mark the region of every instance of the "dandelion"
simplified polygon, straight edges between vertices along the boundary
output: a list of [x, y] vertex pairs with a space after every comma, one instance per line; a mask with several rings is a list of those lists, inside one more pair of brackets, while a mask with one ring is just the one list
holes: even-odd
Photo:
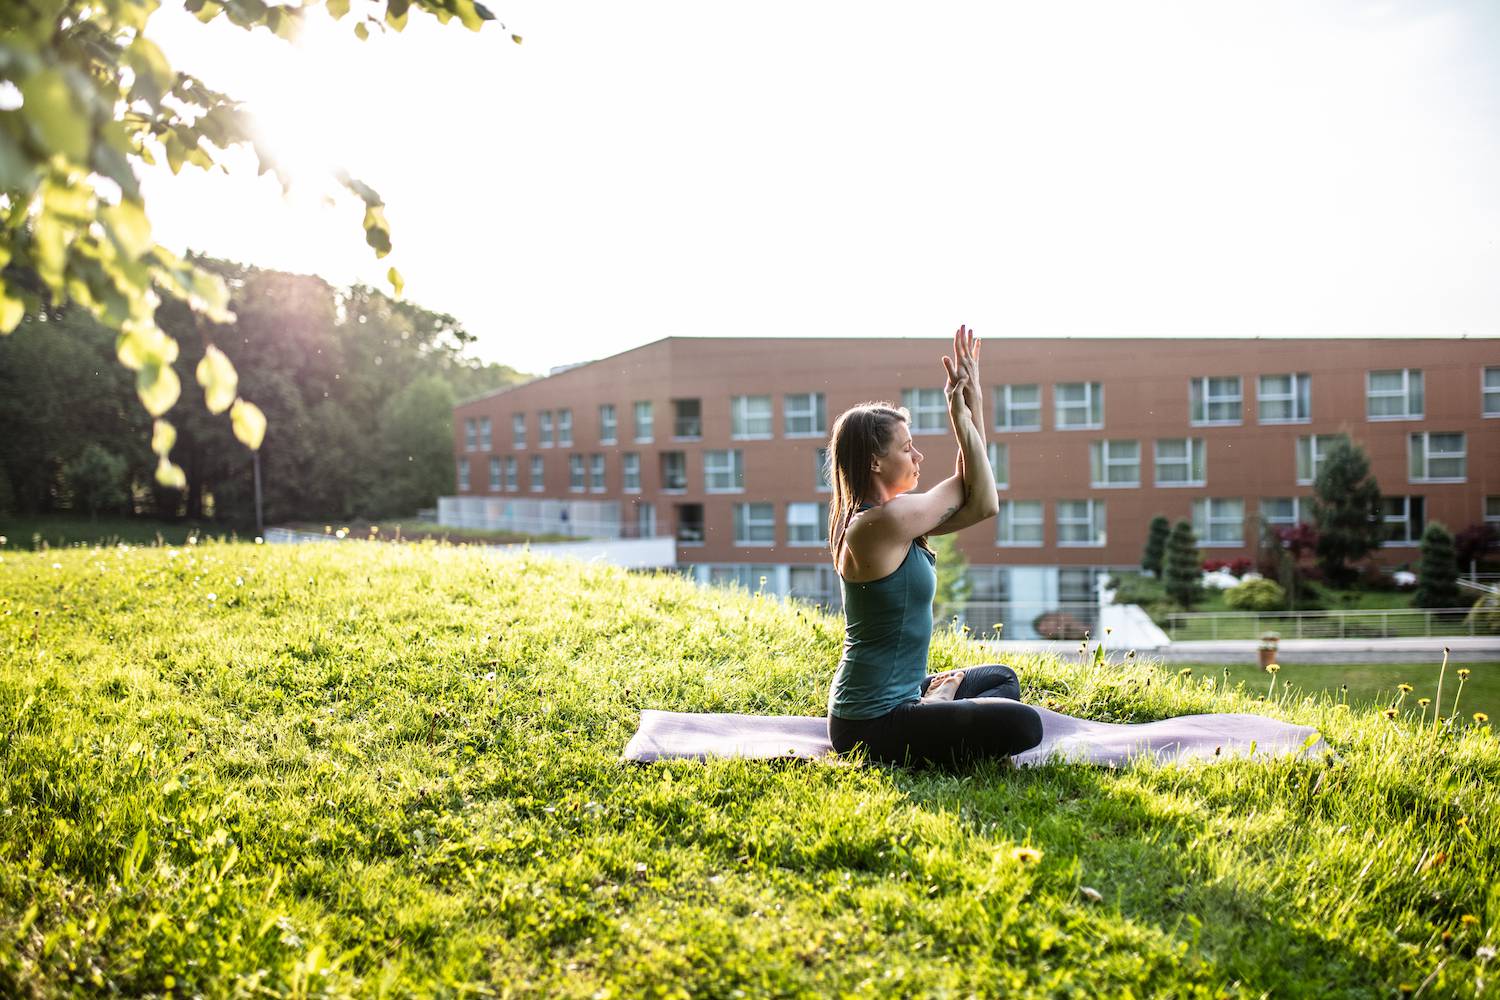
[[335, 537], [341, 540], [347, 537], [349, 532], [347, 528], [341, 527], [335, 532]]
[[1462, 680], [1466, 680], [1470, 676], [1471, 672], [1470, 668], [1460, 668], [1457, 672], [1458, 677]]
[[1011, 860], [1027, 865], [1039, 863], [1043, 856], [1043, 852], [1033, 847], [1023, 846], [1012, 849], [1010, 853]]
[[1178, 676], [1181, 678], [1186, 678], [1192, 675], [1193, 671], [1191, 667], [1185, 667], [1179, 671]]
[[4, 535], [0, 535], [0, 546], [7, 544], [8, 538]]
[[1106, 627], [1105, 629], [1106, 635], [1110, 635], [1113, 631], [1113, 627]]
[[254, 541], [255, 545], [260, 545], [264, 544], [264, 538], [260, 536], [257, 536]]
[[1003, 622], [995, 622], [992, 627], [995, 632], [998, 633], [1002, 631], [1004, 626]]
[[1412, 692], [1413, 688], [1410, 684], [1403, 683], [1398, 685], [1398, 689], [1403, 695]]
[[1467, 926], [1477, 926], [1480, 920], [1473, 914], [1463, 914], [1460, 918], [1460, 924]]
[[1126, 657], [1127, 660], [1134, 659], [1136, 656], [1136, 650], [1131, 650], [1127, 652]]
[[1487, 714], [1481, 711], [1476, 711], [1472, 717], [1474, 722], [1478, 725], [1482, 726], [1488, 724], [1489, 718]]
[[210, 592], [206, 595], [206, 599], [210, 602], [215, 602], [217, 598], [216, 592]]
[[1274, 691], [1274, 687], [1276, 680], [1276, 676], [1280, 669], [1280, 665], [1274, 662], [1267, 665], [1265, 669], [1271, 676], [1271, 680], [1266, 697], [1269, 698]]
[[62, 567], [60, 563], [52, 563], [52, 568], [55, 570], [60, 570]]
[[333, 529], [331, 525], [325, 525], [323, 529], [325, 534], [332, 534]]
[[1389, 707], [1383, 710], [1382, 714], [1388, 719], [1394, 720], [1397, 715], [1397, 709], [1394, 707]]

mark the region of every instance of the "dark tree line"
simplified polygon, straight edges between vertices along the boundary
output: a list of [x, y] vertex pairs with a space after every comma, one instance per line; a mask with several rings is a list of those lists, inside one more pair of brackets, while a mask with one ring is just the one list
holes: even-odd
[[[252, 454], [234, 438], [228, 421], [197, 406], [195, 370], [209, 343], [223, 351], [239, 371], [241, 391], [263, 409], [269, 425], [260, 451], [266, 522], [410, 514], [454, 489], [452, 407], [456, 400], [526, 379], [507, 366], [482, 363], [467, 354], [474, 340], [456, 320], [360, 286], [341, 291], [318, 279], [200, 258], [196, 263], [221, 275], [230, 289], [234, 323], [214, 324], [175, 300], [159, 307], [156, 321], [182, 348], [173, 366], [184, 387], [183, 399], [168, 415], [179, 432], [173, 456], [187, 474], [187, 491], [164, 489], [155, 483], [149, 419], [136, 400], [134, 375], [115, 360], [115, 334], [75, 307], [30, 314], [0, 346], [0, 512], [39, 513], [120, 505], [139, 513], [253, 523]], [[107, 485], [101, 454], [117, 459], [123, 480], [113, 492]]]

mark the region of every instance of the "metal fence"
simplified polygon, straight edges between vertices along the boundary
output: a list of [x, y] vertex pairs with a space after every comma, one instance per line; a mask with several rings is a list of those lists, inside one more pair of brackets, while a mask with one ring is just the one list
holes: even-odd
[[1275, 612], [1271, 613], [1233, 612], [1175, 613], [1167, 616], [1166, 631], [1173, 641], [1258, 639], [1265, 631], [1277, 632], [1282, 639], [1323, 638], [1409, 638], [1500, 635], [1500, 611], [1481, 608], [1447, 608], [1343, 611]]

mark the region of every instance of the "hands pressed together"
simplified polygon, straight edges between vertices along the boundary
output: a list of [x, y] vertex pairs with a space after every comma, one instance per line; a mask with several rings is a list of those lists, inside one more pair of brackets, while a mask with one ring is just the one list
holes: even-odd
[[954, 357], [943, 356], [942, 360], [946, 375], [945, 394], [949, 402], [950, 414], [957, 432], [961, 420], [967, 419], [983, 437], [983, 419], [982, 390], [978, 367], [981, 342], [974, 332], [965, 326], [960, 326], [954, 336]]

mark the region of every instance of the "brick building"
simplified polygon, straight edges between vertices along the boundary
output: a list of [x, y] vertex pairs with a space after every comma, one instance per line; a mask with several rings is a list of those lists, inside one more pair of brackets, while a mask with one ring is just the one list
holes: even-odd
[[[1206, 556], [1254, 556], [1257, 516], [1287, 524], [1305, 516], [1313, 476], [1332, 436], [1346, 434], [1366, 449], [1383, 493], [1388, 542], [1378, 557], [1387, 566], [1413, 561], [1424, 524], [1436, 519], [1455, 531], [1481, 521], [1500, 522], [1500, 339], [1055, 339], [987, 338], [982, 363], [991, 456], [1002, 506], [999, 518], [959, 534], [977, 599], [1041, 604], [1090, 599], [1096, 570], [1137, 565], [1151, 517], [1191, 518]], [[948, 431], [940, 355], [952, 347], [947, 339], [670, 338], [458, 404], [455, 415], [458, 498], [445, 498], [445, 516], [473, 524], [610, 537], [673, 536], [677, 562], [705, 580], [732, 580], [824, 601], [837, 593], [825, 545], [828, 486], [820, 468], [830, 423], [842, 409], [864, 400], [885, 399], [908, 406], [929, 483], [952, 469], [956, 448]]]

